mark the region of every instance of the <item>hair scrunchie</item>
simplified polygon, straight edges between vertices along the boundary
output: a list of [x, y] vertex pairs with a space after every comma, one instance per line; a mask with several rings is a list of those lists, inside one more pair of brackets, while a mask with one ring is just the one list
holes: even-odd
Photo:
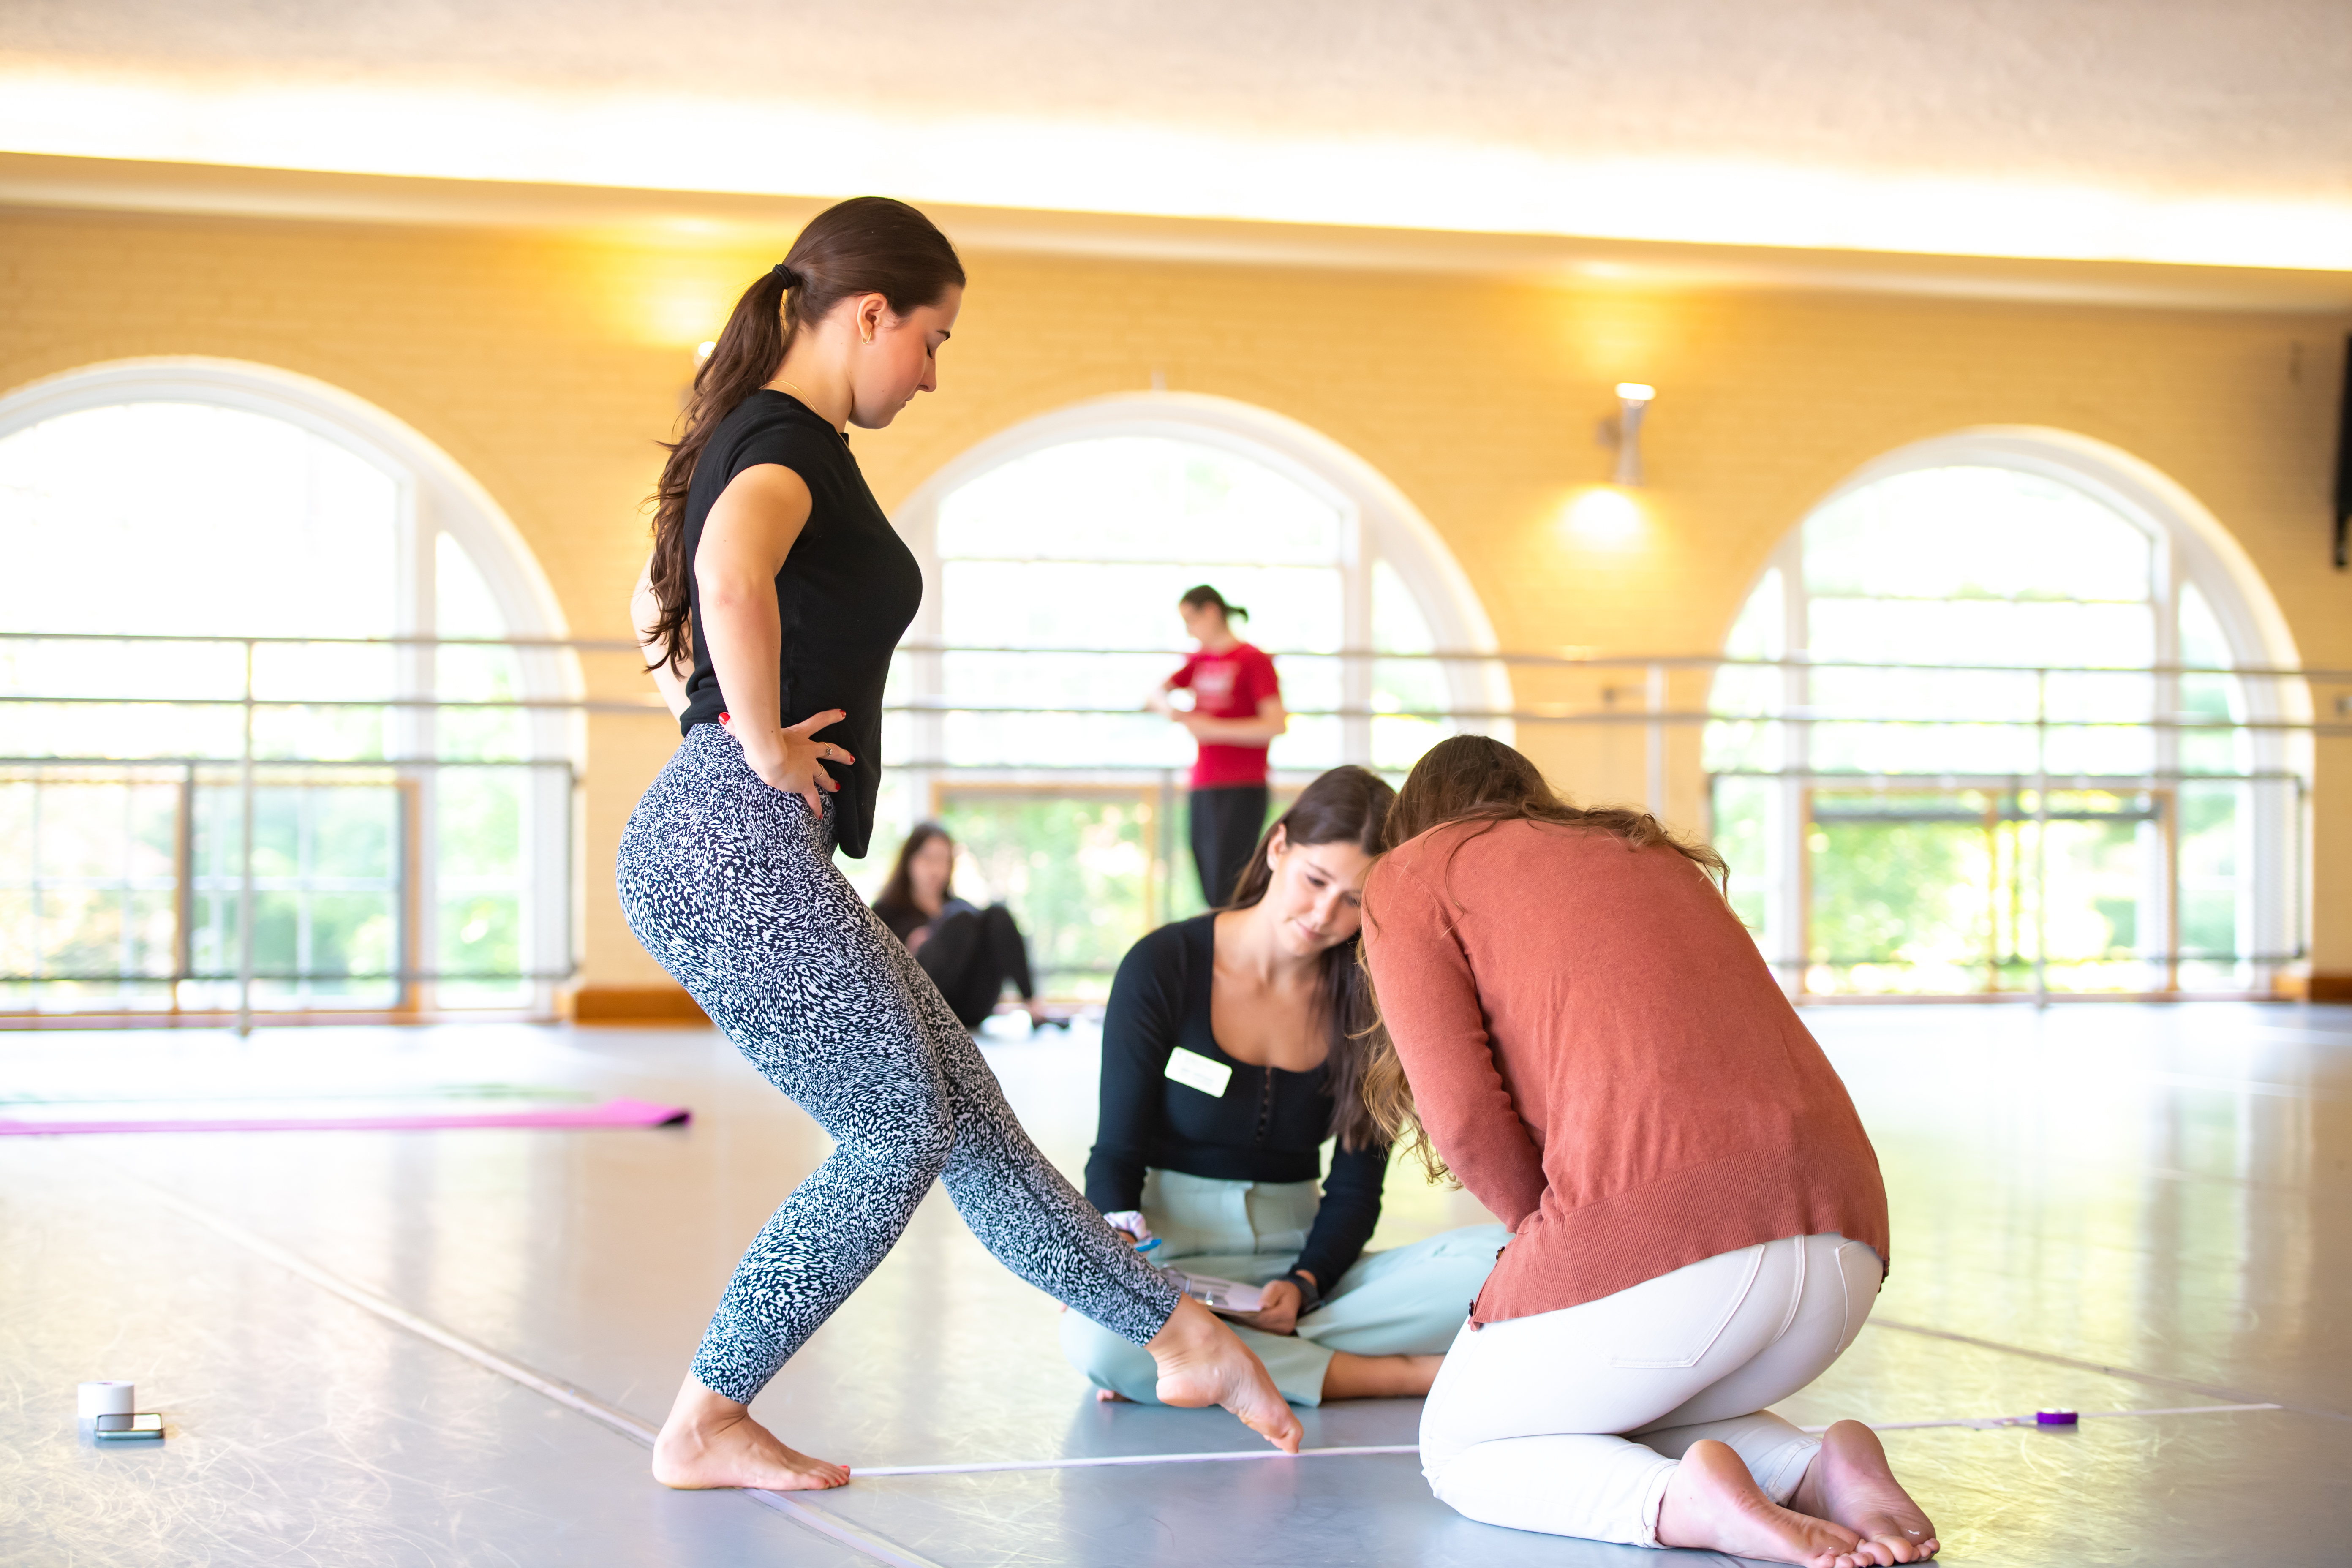
[[786, 264], [780, 262], [772, 268], [772, 274], [779, 279], [787, 290], [799, 286], [803, 283], [802, 276]]

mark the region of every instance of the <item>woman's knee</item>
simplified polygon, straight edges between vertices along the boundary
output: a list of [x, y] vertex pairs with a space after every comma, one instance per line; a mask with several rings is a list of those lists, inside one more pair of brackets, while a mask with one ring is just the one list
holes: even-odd
[[891, 1147], [925, 1173], [926, 1183], [936, 1180], [949, 1163], [956, 1145], [958, 1128], [955, 1110], [943, 1096], [934, 1101], [921, 1117], [909, 1119], [899, 1140]]
[[943, 1172], [954, 1148], [959, 1127], [948, 1087], [933, 1073], [912, 1070], [886, 1075], [859, 1075], [840, 1083], [814, 1102], [785, 1085], [796, 1102], [811, 1111], [835, 1143], [835, 1156], [872, 1168], [879, 1180], [904, 1179], [926, 1188]]

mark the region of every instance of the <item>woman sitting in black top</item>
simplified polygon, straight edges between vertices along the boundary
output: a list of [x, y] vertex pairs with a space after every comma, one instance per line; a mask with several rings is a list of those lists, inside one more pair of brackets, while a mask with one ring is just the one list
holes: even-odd
[[[1333, 1398], [1423, 1395], [1508, 1234], [1501, 1226], [1469, 1226], [1391, 1251], [1363, 1252], [1378, 1221], [1389, 1151], [1361, 1098], [1371, 1005], [1357, 954], [1361, 882], [1378, 848], [1392, 790], [1366, 769], [1343, 766], [1317, 778], [1262, 838], [1230, 908], [1161, 928], [1137, 943], [1118, 968], [1103, 1027], [1098, 1134], [1086, 1172], [1087, 1198], [1140, 1244], [1157, 1237], [1152, 1262], [1265, 1288], [1264, 1307], [1240, 1331], [1289, 1401], [1307, 1406]], [[1154, 1403], [1152, 1359], [1075, 1312], [1062, 1319], [1066, 1353], [1109, 1397]], [[1337, 1141], [1319, 1194], [1320, 1145]]]
[[1035, 1000], [1024, 939], [1008, 909], [1000, 902], [983, 910], [953, 895], [951, 881], [955, 843], [943, 827], [926, 821], [916, 826], [903, 844], [890, 876], [872, 907], [931, 978], [965, 1027], [975, 1028], [993, 1009], [1008, 979], [1013, 984], [1035, 1025], [1046, 1021], [1042, 1005]]

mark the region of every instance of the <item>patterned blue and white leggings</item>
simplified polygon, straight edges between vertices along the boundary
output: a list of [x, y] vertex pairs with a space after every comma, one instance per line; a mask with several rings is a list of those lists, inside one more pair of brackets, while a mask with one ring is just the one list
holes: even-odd
[[747, 1404], [882, 1260], [939, 1177], [973, 1233], [1013, 1272], [1125, 1339], [1143, 1344], [1166, 1322], [1179, 1298], [1165, 1276], [1144, 1262], [1037, 1151], [1015, 1118], [973, 1041], [929, 979], [842, 876], [831, 858], [831, 811], [814, 820], [800, 797], [773, 789], [751, 771], [735, 739], [709, 724], [695, 727], [643, 798], [624, 833], [616, 864], [620, 902], [635, 935], [757, 1068], [823, 1127], [837, 1147], [771, 1216], [736, 1269], [693, 1363], [693, 1375], [713, 1391]]

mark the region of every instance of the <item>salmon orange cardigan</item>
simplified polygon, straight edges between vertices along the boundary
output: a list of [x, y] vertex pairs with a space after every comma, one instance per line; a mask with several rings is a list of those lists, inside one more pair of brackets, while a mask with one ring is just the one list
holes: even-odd
[[1379, 1003], [1433, 1143], [1463, 1184], [1515, 1233], [1472, 1310], [1476, 1324], [1579, 1306], [1715, 1255], [1787, 1237], [1837, 1231], [1889, 1258], [1886, 1198], [1875, 1155], [1842, 1082], [1776, 983], [1748, 933], [1696, 864], [1664, 844], [1637, 850], [1601, 829], [1515, 821], [1444, 825], [1381, 858], [1366, 885], [1364, 945]]

